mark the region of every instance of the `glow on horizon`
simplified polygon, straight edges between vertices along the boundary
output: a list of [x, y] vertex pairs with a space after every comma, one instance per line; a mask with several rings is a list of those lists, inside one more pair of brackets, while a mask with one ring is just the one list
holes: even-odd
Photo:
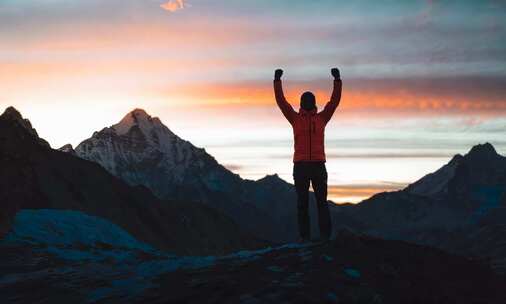
[[[453, 153], [464, 153], [474, 144], [490, 140], [504, 154], [506, 146], [506, 5], [500, 1], [413, 1], [381, 3], [372, 0], [350, 2], [287, 0], [271, 1], [137, 0], [83, 1], [0, 1], [0, 43], [0, 110], [14, 105], [55, 148], [70, 142], [75, 145], [96, 131], [115, 123], [134, 108], [143, 108], [154, 116], [159, 116], [176, 134], [206, 149], [241, 176], [254, 179], [277, 172], [290, 183], [291, 131], [274, 104], [271, 84], [273, 69], [284, 67], [286, 95], [296, 109], [301, 91], [314, 90], [321, 108], [329, 95], [331, 86], [329, 69], [334, 66], [341, 68], [344, 84], [342, 103], [327, 133], [331, 188], [329, 194], [340, 201], [357, 201], [375, 192], [399, 188], [444, 164]], [[344, 169], [354, 171], [353, 176], [341, 176]]]

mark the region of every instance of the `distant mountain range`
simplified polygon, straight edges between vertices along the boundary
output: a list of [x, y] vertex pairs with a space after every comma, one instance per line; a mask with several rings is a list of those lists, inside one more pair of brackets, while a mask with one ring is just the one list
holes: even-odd
[[[76, 147], [75, 154], [79, 157], [99, 163], [111, 173], [132, 185], [144, 185], [160, 198], [199, 201], [231, 217], [249, 232], [262, 239], [277, 242], [292, 242], [297, 236], [295, 194], [293, 187], [276, 176], [269, 176], [258, 181], [244, 180], [221, 165], [209, 154], [175, 135], [157, 118], [153, 118], [141, 109], [136, 109], [125, 116], [119, 123], [95, 133]], [[335, 229], [346, 228], [354, 231], [384, 238], [405, 240], [437, 247], [456, 253], [490, 259], [498, 269], [506, 268], [506, 244], [501, 240], [506, 239], [506, 227], [502, 224], [506, 219], [506, 162], [489, 143], [473, 147], [467, 155], [455, 155], [448, 164], [410, 185], [403, 190], [378, 194], [356, 205], [330, 205]], [[312, 203], [312, 219], [316, 218]], [[314, 219], [313, 232], [317, 231]]]
[[52, 209], [81, 211], [107, 220], [121, 227], [136, 238], [156, 248], [180, 254], [192, 254], [225, 253], [244, 248], [250, 248], [265, 244], [241, 229], [234, 220], [198, 202], [189, 203], [177, 200], [164, 201], [154, 196], [149, 190], [142, 186], [130, 186], [107, 172], [104, 168], [97, 164], [50, 148], [49, 144], [38, 136], [28, 120], [24, 119], [14, 108], [8, 108], [0, 117], [0, 225], [0, 237], [8, 232], [17, 212], [26, 209]]
[[[202, 246], [209, 252], [257, 245], [263, 242], [290, 242], [296, 238], [296, 197], [293, 187], [275, 175], [256, 181], [244, 180], [221, 165], [203, 149], [198, 148], [174, 134], [157, 118], [140, 109], [128, 113], [119, 123], [95, 133], [74, 149], [69, 145], [62, 147], [60, 152], [53, 150], [13, 108], [9, 108], [0, 118], [0, 131], [1, 161], [5, 169], [0, 172], [2, 201], [9, 202], [0, 214], [0, 226], [5, 233], [17, 210], [33, 208], [63, 208], [84, 211], [110, 220], [141, 240], [158, 247], [193, 251]], [[382, 238], [401, 240], [437, 247], [453, 253], [488, 260], [500, 271], [506, 271], [506, 161], [489, 143], [473, 147], [467, 155], [455, 155], [447, 165], [399, 191], [380, 193], [356, 205], [330, 205], [334, 227]], [[195, 226], [189, 227], [180, 224], [187, 218], [192, 219]], [[193, 232], [192, 244], [179, 241]], [[128, 211], [124, 210], [122, 199], [131, 200]], [[203, 236], [203, 232], [215, 234]], [[315, 214], [313, 205], [312, 220]]]
[[457, 155], [446, 165], [400, 191], [380, 193], [356, 205], [330, 205], [334, 227], [334, 240], [326, 243], [314, 243], [274, 245], [273, 242], [289, 242], [296, 237], [296, 199], [293, 187], [275, 175], [256, 181], [245, 180], [224, 168], [209, 154], [176, 136], [157, 119], [138, 109], [129, 113], [117, 124], [97, 132], [74, 149], [69, 144], [55, 151], [14, 108], [8, 108], [0, 117], [0, 291], [6, 302], [29, 303], [45, 301], [58, 302], [144, 303], [149, 302], [252, 302], [439, 303], [505, 303], [505, 277], [497, 273], [506, 272], [506, 158], [498, 154], [491, 144], [476, 145], [466, 156]]

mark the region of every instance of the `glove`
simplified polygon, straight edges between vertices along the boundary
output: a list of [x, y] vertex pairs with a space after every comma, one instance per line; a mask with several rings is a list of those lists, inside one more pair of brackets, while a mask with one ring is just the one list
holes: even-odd
[[332, 68], [331, 71], [331, 73], [335, 80], [336, 78], [336, 80], [340, 79], [340, 72], [338, 68]]
[[283, 74], [283, 70], [281, 69], [276, 69], [275, 71], [274, 80], [280, 80]]

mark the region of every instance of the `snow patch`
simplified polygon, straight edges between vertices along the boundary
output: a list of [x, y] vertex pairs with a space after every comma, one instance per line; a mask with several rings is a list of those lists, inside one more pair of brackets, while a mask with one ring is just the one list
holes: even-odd
[[155, 251], [152, 247], [137, 240], [118, 226], [102, 218], [91, 216], [79, 211], [65, 210], [39, 209], [41, 210], [21, 210], [16, 214], [12, 228], [9, 234], [5, 237], [5, 241], [12, 242], [25, 242], [34, 245], [38, 245], [53, 246], [57, 248], [66, 248], [77, 245], [92, 248], [101, 248], [105, 245], [115, 248], [130, 249], [130, 250]]

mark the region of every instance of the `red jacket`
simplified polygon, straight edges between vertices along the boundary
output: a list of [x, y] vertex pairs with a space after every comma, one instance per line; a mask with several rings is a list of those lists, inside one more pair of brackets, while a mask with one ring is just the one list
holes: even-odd
[[286, 118], [292, 126], [294, 135], [294, 153], [293, 162], [304, 161], [325, 161], [324, 136], [325, 125], [328, 123], [340, 102], [342, 85], [341, 80], [334, 80], [334, 86], [331, 98], [322, 111], [318, 113], [316, 109], [309, 111], [300, 108], [297, 113], [284, 97], [281, 80], [274, 80], [274, 89], [277, 104]]

